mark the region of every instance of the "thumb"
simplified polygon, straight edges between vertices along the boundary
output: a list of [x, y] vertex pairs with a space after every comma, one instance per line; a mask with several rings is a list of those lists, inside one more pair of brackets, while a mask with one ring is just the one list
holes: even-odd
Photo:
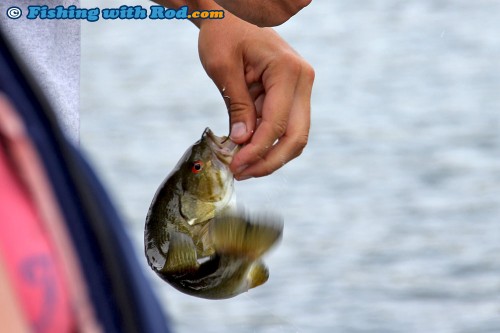
[[222, 94], [228, 110], [230, 125], [230, 137], [235, 143], [242, 144], [249, 140], [254, 130], [256, 118], [256, 113], [255, 106], [248, 89], [242, 70], [237, 73], [231, 73], [222, 88]]

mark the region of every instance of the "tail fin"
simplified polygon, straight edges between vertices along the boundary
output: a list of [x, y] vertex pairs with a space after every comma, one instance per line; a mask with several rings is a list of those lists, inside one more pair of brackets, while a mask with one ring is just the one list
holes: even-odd
[[217, 253], [248, 257], [253, 260], [259, 258], [281, 239], [283, 228], [283, 221], [282, 217], [274, 215], [259, 215], [251, 216], [240, 210], [227, 212], [215, 217], [210, 226], [209, 233]]

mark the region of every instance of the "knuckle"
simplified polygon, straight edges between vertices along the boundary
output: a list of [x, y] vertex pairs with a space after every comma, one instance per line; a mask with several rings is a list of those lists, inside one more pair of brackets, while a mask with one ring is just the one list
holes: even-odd
[[315, 77], [315, 73], [314, 69], [311, 65], [306, 62], [304, 62], [302, 69], [303, 76], [307, 79], [306, 80], [312, 84], [314, 81]]
[[269, 165], [266, 165], [263, 169], [263, 176], [264, 174], [266, 176], [271, 174], [276, 170]]
[[275, 137], [279, 138], [285, 134], [287, 127], [287, 121], [285, 120], [275, 120], [272, 125], [272, 130]]
[[266, 176], [271, 174], [276, 170], [268, 163], [264, 163], [258, 171], [256, 171], [256, 175], [257, 177], [261, 177]]
[[309, 139], [309, 135], [308, 134], [304, 134], [299, 136], [298, 137], [295, 141], [296, 145], [296, 146], [301, 148], [301, 149], [305, 148], [305, 147], [308, 143]]
[[256, 144], [252, 142], [249, 142], [244, 148], [247, 152], [247, 156], [245, 159], [244, 164], [253, 164], [262, 163], [265, 159], [268, 149], [265, 147]]
[[258, 150], [256, 153], [256, 155], [258, 159], [258, 161], [264, 161], [265, 159], [265, 157], [269, 149], [270, 148], [264, 147], [263, 148]]
[[294, 147], [295, 147], [294, 151], [293, 158], [295, 158], [302, 154], [303, 151], [307, 145], [309, 138], [308, 134], [304, 134], [297, 137], [294, 141]]
[[209, 57], [211, 58], [205, 60], [203, 63], [203, 67], [204, 67], [206, 72], [211, 76], [213, 76], [219, 73], [224, 73], [228, 67], [228, 62], [224, 61], [221, 61], [221, 59], [217, 57]]
[[249, 118], [251, 119], [252, 115], [252, 113], [255, 113], [253, 104], [249, 104], [245, 102], [235, 102], [231, 102], [229, 106], [229, 110], [228, 110], [231, 122], [233, 124], [237, 122], [242, 122], [247, 123]]
[[291, 74], [295, 76], [297, 76], [300, 74], [302, 65], [302, 61], [300, 57], [295, 53], [291, 51], [286, 51], [288, 52], [283, 52], [280, 57], [280, 63], [285, 66], [287, 67], [287, 71]]
[[230, 112], [232, 116], [240, 116], [245, 114], [252, 110], [252, 106], [245, 102], [235, 101], [231, 101], [229, 108], [229, 112]]

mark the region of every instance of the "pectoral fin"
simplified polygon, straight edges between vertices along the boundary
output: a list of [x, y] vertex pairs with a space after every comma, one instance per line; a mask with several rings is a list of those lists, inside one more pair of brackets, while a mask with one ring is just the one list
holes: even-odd
[[180, 274], [184, 274], [196, 271], [199, 266], [197, 259], [196, 249], [191, 237], [183, 233], [177, 232], [171, 232], [166, 264], [162, 270], [163, 273], [175, 275]]
[[180, 197], [181, 212], [184, 217], [188, 220], [189, 225], [199, 224], [213, 218], [215, 209], [213, 204], [200, 201], [195, 197], [185, 195]]
[[216, 252], [220, 254], [226, 254], [238, 256], [245, 256], [252, 260], [259, 258], [275, 244], [282, 237], [283, 225], [282, 218], [277, 216], [267, 215], [261, 215], [251, 216], [241, 211], [226, 212], [215, 217], [210, 226], [209, 231]]

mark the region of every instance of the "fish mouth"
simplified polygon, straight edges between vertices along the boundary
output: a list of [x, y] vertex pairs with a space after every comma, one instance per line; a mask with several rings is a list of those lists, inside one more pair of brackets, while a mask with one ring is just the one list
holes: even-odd
[[216, 135], [207, 127], [203, 133], [202, 140], [206, 140], [209, 146], [215, 154], [220, 161], [227, 165], [229, 165], [237, 151], [239, 150], [240, 146], [232, 141], [229, 137], [225, 136], [220, 137]]

